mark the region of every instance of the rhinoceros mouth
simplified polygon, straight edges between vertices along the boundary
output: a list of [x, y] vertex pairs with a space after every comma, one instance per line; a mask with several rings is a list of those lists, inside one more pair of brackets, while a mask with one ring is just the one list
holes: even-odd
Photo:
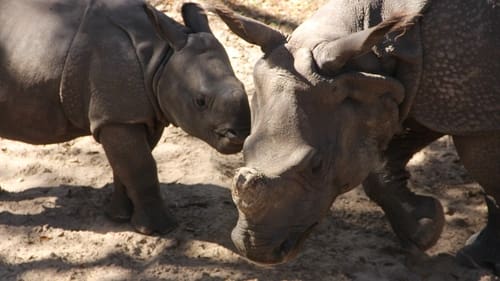
[[220, 152], [226, 154], [235, 153], [241, 151], [244, 142], [249, 133], [249, 129], [238, 129], [226, 127], [221, 128], [213, 130], [215, 136], [216, 142], [216, 149]]
[[218, 129], [214, 130], [215, 133], [219, 139], [226, 139], [230, 141], [230, 142], [234, 144], [238, 144], [242, 145], [246, 137], [247, 136], [240, 136], [244, 134], [240, 133], [237, 133], [241, 130], [238, 130], [230, 128], [224, 128], [222, 129]]
[[318, 222], [315, 222], [305, 229], [304, 231], [290, 234], [288, 238], [280, 244], [276, 251], [277, 256], [281, 256], [282, 261], [281, 259], [280, 263], [286, 262], [296, 257], [305, 241], [316, 225], [318, 225]]
[[257, 264], [271, 266], [285, 263], [295, 258], [299, 253], [302, 246], [307, 238], [314, 228], [318, 223], [317, 222], [312, 224], [303, 231], [289, 234], [287, 239], [285, 240], [268, 255], [260, 256], [251, 255], [247, 255], [246, 258], [252, 262]]

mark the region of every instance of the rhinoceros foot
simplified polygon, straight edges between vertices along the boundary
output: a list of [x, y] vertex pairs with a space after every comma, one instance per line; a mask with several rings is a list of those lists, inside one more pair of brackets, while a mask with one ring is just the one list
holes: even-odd
[[166, 233], [174, 229], [177, 225], [175, 219], [166, 206], [161, 196], [159, 195], [155, 197], [140, 196], [136, 206], [128, 196], [122, 184], [115, 181], [114, 191], [108, 204], [105, 209], [105, 214], [112, 220], [118, 222], [126, 222], [130, 221], [133, 227], [139, 232], [148, 235], [155, 233]]
[[464, 265], [473, 268], [487, 268], [493, 271], [496, 275], [500, 275], [500, 241], [497, 234], [496, 235], [486, 227], [481, 231], [471, 236], [466, 242], [466, 246], [459, 251], [456, 256], [457, 260]]
[[[368, 176], [363, 185], [367, 195], [381, 207], [390, 223], [393, 230], [400, 240], [403, 247], [408, 250], [418, 249], [424, 251], [433, 246], [439, 238], [442, 232], [445, 220], [442, 204], [438, 200], [430, 196], [416, 194], [408, 188], [407, 183], [408, 173], [403, 169], [396, 169], [392, 168], [380, 173], [373, 173]], [[394, 170], [399, 171], [394, 174]]]
[[134, 228], [139, 232], [148, 235], [152, 235], [153, 233], [157, 233], [162, 234], [167, 233], [175, 229], [178, 224], [174, 217], [164, 204], [152, 204], [143, 208], [135, 208], [131, 219], [131, 223]]
[[150, 202], [142, 208], [138, 207], [134, 208], [132, 201], [126, 196], [128, 195], [115, 187], [115, 191], [112, 196], [110, 201], [106, 207], [105, 212], [110, 219], [117, 222], [126, 222], [131, 221], [132, 225], [138, 232], [149, 235], [155, 233], [159, 233], [161, 234], [166, 233], [174, 229], [177, 225], [177, 224], [173, 216], [165, 205], [161, 199]]
[[444, 226], [444, 213], [441, 203], [436, 199], [430, 196], [418, 195], [411, 193], [410, 197], [394, 204], [389, 208], [385, 208], [385, 212], [389, 220], [394, 231], [401, 241], [404, 247], [416, 247], [421, 250], [425, 250], [433, 246], [439, 238]]
[[466, 242], [466, 246], [459, 251], [456, 256], [459, 262], [467, 266], [475, 268], [481, 267], [491, 269], [496, 275], [500, 275], [500, 225], [498, 224], [500, 215], [500, 208], [496, 200], [492, 196], [485, 195], [485, 199], [488, 209], [488, 221], [486, 226], [479, 232], [471, 236]]
[[120, 199], [113, 196], [111, 200], [108, 204], [105, 209], [105, 214], [112, 220], [118, 222], [127, 222], [131, 219], [133, 211], [133, 207], [132, 203], [129, 198], [124, 198]]

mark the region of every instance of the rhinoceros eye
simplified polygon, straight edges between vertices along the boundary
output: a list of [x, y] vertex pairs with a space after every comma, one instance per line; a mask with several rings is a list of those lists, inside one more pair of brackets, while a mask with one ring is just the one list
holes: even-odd
[[321, 172], [321, 171], [323, 167], [323, 160], [321, 156], [322, 155], [316, 154], [312, 160], [311, 165], [311, 173], [314, 175], [316, 175]]
[[194, 99], [195, 106], [200, 110], [203, 110], [207, 108], [208, 104], [207, 97], [203, 95], [199, 96]]

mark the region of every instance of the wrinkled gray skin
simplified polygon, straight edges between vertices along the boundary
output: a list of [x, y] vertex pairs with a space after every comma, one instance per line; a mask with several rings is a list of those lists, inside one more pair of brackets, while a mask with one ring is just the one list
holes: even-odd
[[176, 225], [160, 194], [156, 165], [151, 153], [166, 126], [172, 124], [205, 141], [222, 153], [235, 153], [240, 151], [250, 128], [250, 114], [247, 97], [242, 84], [235, 76], [223, 47], [210, 31], [205, 13], [198, 5], [191, 3], [182, 6], [182, 13], [186, 26], [181, 25], [140, 0], [89, 0], [85, 1], [49, 0], [45, 1], [1, 0], [0, 5], [0, 136], [34, 144], [56, 143], [91, 134], [102, 144], [113, 171], [114, 191], [107, 213], [112, 219], [130, 222], [140, 233], [167, 232]]
[[369, 196], [383, 208], [395, 232], [405, 247], [424, 250], [435, 244], [443, 228], [444, 219], [441, 203], [432, 197], [416, 195], [407, 188], [408, 174], [404, 168], [412, 155], [440, 136], [448, 134], [452, 136], [463, 164], [486, 191], [489, 214], [488, 224], [475, 239], [457, 255], [468, 264], [486, 266], [497, 265], [500, 261], [500, 218], [498, 204], [500, 197], [500, 55], [500, 5], [484, 0], [401, 1], [391, 0], [363, 0], [359, 1], [333, 0], [320, 9], [308, 20], [298, 27], [288, 39], [275, 30], [260, 23], [220, 8], [215, 10], [235, 33], [251, 43], [260, 45], [265, 55], [255, 64], [254, 75], [256, 92], [252, 102], [252, 130], [244, 145], [245, 166], [236, 173], [233, 185], [233, 198], [239, 210], [238, 222], [232, 233], [232, 239], [242, 254], [252, 260], [263, 263], [281, 263], [293, 257], [310, 231], [328, 211], [335, 197], [361, 184]]

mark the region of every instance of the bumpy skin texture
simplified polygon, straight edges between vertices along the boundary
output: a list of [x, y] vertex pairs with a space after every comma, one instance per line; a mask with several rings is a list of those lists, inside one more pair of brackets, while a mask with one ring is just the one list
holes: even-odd
[[[490, 144], [488, 153], [475, 153], [465, 162], [463, 154], [476, 149], [481, 141], [474, 143], [466, 139], [458, 150], [463, 163], [475, 178], [495, 200], [499, 200], [496, 189], [500, 181], [498, 134], [500, 130], [500, 87], [497, 79], [500, 74], [500, 6], [491, 1], [467, 1], [458, 3], [453, 1], [428, 1], [424, 7], [419, 26], [412, 29], [420, 29], [420, 34], [415, 37], [414, 30], [396, 40], [390, 53], [382, 56], [382, 61], [396, 58], [399, 69], [394, 75], [405, 83], [407, 90], [412, 88], [408, 81], [418, 80], [418, 87], [412, 100], [408, 115], [403, 123], [404, 132], [395, 136], [384, 153], [387, 161], [383, 169], [369, 175], [363, 184], [368, 195], [384, 209], [393, 228], [405, 247], [415, 247], [425, 250], [435, 244], [442, 230], [444, 219], [441, 206], [437, 200], [426, 196], [415, 195], [406, 188], [408, 175], [404, 168], [411, 156], [441, 135], [450, 134], [456, 139], [463, 135], [475, 136], [476, 140], [494, 139], [497, 143]], [[469, 262], [484, 266], [499, 263], [500, 246], [496, 248], [498, 241], [488, 246], [484, 243], [478, 242], [475, 247], [496, 247], [495, 254], [480, 256], [477, 249], [467, 257]], [[405, 54], [408, 42], [420, 45], [422, 57], [415, 56], [419, 65], [415, 67], [412, 60], [408, 63], [399, 57], [401, 53]], [[490, 206], [490, 220], [499, 220], [495, 216], [498, 206], [493, 202]], [[477, 175], [473, 171], [478, 169], [482, 172]], [[483, 235], [484, 240], [495, 240]], [[386, 41], [382, 46], [392, 45]], [[473, 247], [468, 245], [465, 251]], [[464, 251], [459, 256], [467, 255]], [[492, 222], [487, 227], [492, 228]]]
[[[309, 231], [326, 211], [335, 197], [362, 182], [368, 196], [383, 208], [395, 232], [405, 247], [424, 250], [435, 244], [443, 229], [444, 217], [441, 204], [435, 198], [413, 194], [407, 187], [408, 173], [404, 168], [412, 155], [442, 135], [452, 135], [462, 162], [488, 194], [489, 221], [484, 230], [459, 253], [459, 257], [470, 264], [486, 266], [500, 264], [499, 220], [500, 146], [500, 16], [500, 2], [488, 0], [472, 0], [460, 1], [332, 0], [297, 28], [287, 40], [269, 27], [224, 11], [218, 12], [234, 32], [247, 41], [261, 46], [265, 54], [256, 64], [254, 74], [256, 89], [253, 101], [253, 127], [244, 147], [245, 165], [236, 176], [233, 186], [233, 197], [240, 212], [239, 222], [233, 231], [233, 240], [242, 253], [251, 259], [266, 263], [283, 262], [292, 257]], [[378, 162], [379, 154], [386, 160], [384, 164]], [[341, 84], [345, 79], [354, 83]]]
[[[457, 151], [465, 167], [493, 199], [488, 205], [489, 211], [489, 223], [475, 243], [464, 248], [458, 256], [468, 264], [486, 266], [496, 268], [500, 263], [500, 252], [499, 241], [492, 233], [498, 233], [498, 206], [500, 177], [500, 85], [498, 81], [500, 74], [500, 5], [494, 1], [432, 1], [425, 11], [420, 22], [421, 30], [421, 43], [423, 52], [421, 81], [412, 103], [408, 118], [421, 127], [427, 128], [427, 133], [420, 133], [419, 139], [424, 143], [428, 135], [451, 134], [457, 147]], [[442, 227], [442, 212], [439, 207], [432, 206], [429, 198], [425, 199], [414, 197], [410, 205], [414, 210], [407, 211], [408, 216], [403, 216], [397, 201], [405, 203], [407, 196], [402, 196], [394, 200], [386, 198], [383, 194], [390, 194], [395, 184], [406, 190], [406, 181], [373, 179], [376, 175], [371, 175], [364, 183], [365, 190], [380, 204], [387, 214], [393, 228], [405, 245], [412, 244], [424, 250], [436, 243]], [[410, 149], [411, 141], [400, 142], [401, 137], [396, 136], [386, 153], [388, 161], [381, 173], [383, 178], [397, 178], [404, 174], [405, 161], [393, 161], [400, 155], [410, 152], [414, 153], [425, 145], [417, 145]], [[415, 210], [426, 210], [427, 215], [416, 215]], [[421, 220], [430, 218], [432, 223], [422, 224]], [[411, 221], [417, 222], [414, 226], [406, 226]], [[385, 197], [386, 202], [380, 201], [380, 197]], [[431, 207], [423, 208], [427, 204]], [[395, 166], [399, 169], [390, 168]]]
[[422, 17], [421, 26], [421, 33], [423, 52], [423, 68], [420, 87], [412, 106], [411, 115], [423, 125], [435, 131], [453, 135], [489, 134], [500, 130], [500, 86], [498, 80], [500, 73], [500, 3], [496, 1], [433, 1], [429, 8]]
[[241, 150], [244, 138], [248, 135], [250, 114], [246, 95], [241, 82], [235, 76], [223, 47], [211, 33], [206, 16], [200, 6], [189, 2], [182, 6], [182, 15], [186, 26], [179, 24], [140, 0], [65, 0], [31, 1], [5, 0], [0, 2], [0, 136], [34, 144], [56, 143], [91, 134], [102, 144], [113, 171], [115, 188], [107, 213], [113, 220], [130, 221], [138, 231], [147, 234], [170, 231], [176, 224], [161, 197], [155, 161], [150, 153], [159, 140], [165, 126], [171, 123], [179, 126], [191, 134], [205, 141], [222, 153], [234, 153]]

